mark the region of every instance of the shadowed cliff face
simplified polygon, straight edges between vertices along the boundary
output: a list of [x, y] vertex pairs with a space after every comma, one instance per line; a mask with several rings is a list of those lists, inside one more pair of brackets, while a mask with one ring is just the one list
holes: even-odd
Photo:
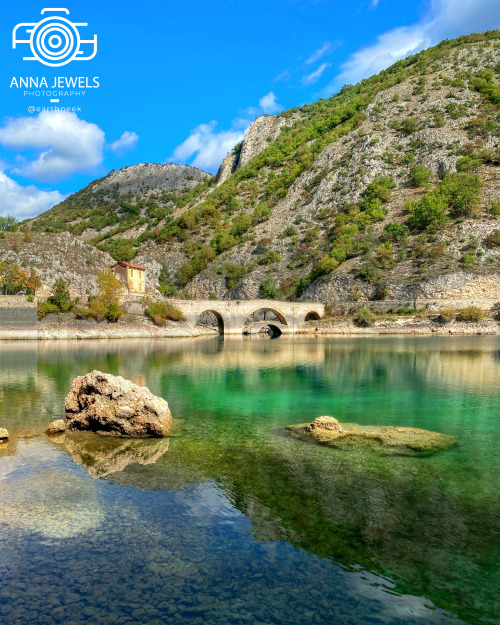
[[283, 127], [289, 127], [301, 117], [297, 112], [295, 115], [287, 118], [278, 116], [266, 115], [257, 118], [249, 127], [240, 145], [238, 146], [225, 157], [217, 173], [217, 181], [220, 185], [227, 180], [233, 173], [247, 165], [254, 158], [259, 154], [273, 141], [278, 137]]

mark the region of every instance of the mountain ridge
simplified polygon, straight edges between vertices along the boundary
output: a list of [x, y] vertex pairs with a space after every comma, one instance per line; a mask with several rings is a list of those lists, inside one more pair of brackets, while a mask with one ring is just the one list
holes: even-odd
[[[120, 193], [117, 211], [100, 205], [101, 214], [75, 219], [70, 210], [61, 216], [62, 205], [74, 207], [78, 194], [31, 222], [33, 230], [67, 230], [120, 259], [135, 258], [150, 269], [152, 280], [160, 279], [165, 292], [182, 292], [191, 297], [248, 298], [275, 296], [290, 299], [305, 297], [329, 302], [410, 298], [415, 289], [444, 297], [469, 275], [476, 279], [500, 274], [494, 232], [498, 230], [499, 93], [499, 31], [492, 31], [447, 41], [401, 61], [354, 86], [347, 86], [331, 98], [255, 120], [242, 141], [224, 160], [216, 178], [200, 176], [199, 184], [173, 190], [151, 191], [136, 199]], [[437, 205], [441, 211], [436, 228], [425, 221]], [[465, 208], [459, 213], [453, 197], [467, 195]], [[500, 299], [500, 293], [488, 285], [485, 292]], [[428, 286], [447, 283], [440, 291]]]

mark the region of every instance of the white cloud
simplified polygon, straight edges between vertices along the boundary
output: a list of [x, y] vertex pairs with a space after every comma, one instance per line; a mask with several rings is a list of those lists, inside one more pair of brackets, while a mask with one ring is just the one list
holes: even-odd
[[341, 73], [336, 78], [336, 84], [356, 83], [360, 80], [378, 72], [400, 59], [426, 47], [432, 44], [423, 29], [415, 27], [402, 27], [380, 35], [376, 43], [368, 48], [364, 48], [352, 54], [348, 61], [343, 64]]
[[311, 65], [325, 56], [333, 52], [341, 43], [337, 41], [333, 42], [329, 41], [324, 43], [321, 47], [315, 50], [306, 61], [306, 64]]
[[271, 114], [276, 113], [282, 110], [284, 108], [279, 104], [277, 103], [276, 99], [276, 95], [271, 91], [259, 100], [259, 105], [263, 112], [267, 114]]
[[378, 8], [377, 7], [379, 3], [379, 0], [371, 0], [370, 7], [372, 9]]
[[443, 39], [455, 37], [463, 34], [488, 30], [500, 27], [500, 3], [496, 0], [432, 0], [430, 8], [420, 20], [411, 25], [390, 30], [380, 35], [373, 45], [363, 48], [354, 53], [342, 67], [340, 73], [325, 91], [325, 95], [330, 94], [344, 84], [356, 82], [382, 70], [398, 60], [437, 43]]
[[188, 164], [215, 173], [224, 158], [243, 138], [248, 128], [254, 119], [263, 114], [271, 114], [282, 110], [282, 106], [277, 103], [276, 95], [272, 91], [259, 99], [259, 107], [249, 107], [240, 112], [240, 116], [232, 120], [229, 130], [217, 130], [217, 121], [198, 125], [191, 133], [190, 136], [177, 146], [168, 160], [183, 164]]
[[213, 121], [207, 124], [202, 124], [196, 127], [188, 138], [174, 149], [171, 159], [177, 162], [186, 163], [191, 160], [190, 164], [205, 170], [212, 170], [220, 165], [221, 162], [228, 152], [239, 142], [243, 139], [244, 134], [244, 130], [216, 130], [217, 122]]
[[292, 77], [292, 73], [290, 69], [288, 68], [283, 71], [278, 75], [275, 77], [274, 81], [277, 82], [286, 82]]
[[321, 77], [327, 68], [331, 67], [331, 63], [323, 63], [314, 71], [308, 75], [305, 76], [301, 79], [302, 85], [307, 86], [311, 85], [317, 82]]
[[117, 155], [122, 155], [126, 152], [134, 149], [139, 139], [139, 135], [134, 132], [125, 131], [118, 140], [112, 142], [109, 146], [113, 153]]
[[0, 170], [0, 215], [4, 216], [11, 215], [21, 219], [37, 215], [47, 210], [62, 201], [65, 197], [57, 191], [47, 191], [41, 190], [33, 185], [24, 187], [19, 184]]
[[39, 152], [33, 160], [22, 158], [18, 159], [21, 164], [15, 172], [42, 181], [55, 181], [77, 172], [87, 172], [101, 164], [103, 159], [104, 133], [97, 125], [80, 119], [74, 113], [63, 111], [45, 111], [34, 117], [24, 117], [8, 120], [4, 126], [0, 128], [0, 144], [10, 148], [22, 150], [32, 150]]

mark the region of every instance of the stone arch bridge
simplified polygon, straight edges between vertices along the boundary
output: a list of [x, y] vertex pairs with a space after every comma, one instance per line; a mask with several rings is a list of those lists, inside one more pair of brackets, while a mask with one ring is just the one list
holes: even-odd
[[[256, 314], [263, 317], [262, 325], [275, 325], [282, 334], [293, 334], [302, 328], [306, 320], [319, 319], [325, 315], [324, 305], [319, 303], [289, 302], [270, 300], [243, 300], [239, 301], [227, 300], [169, 300], [170, 303], [182, 311], [189, 326], [195, 327], [200, 316], [204, 313], [212, 313], [217, 318], [219, 333], [224, 334], [242, 334], [246, 323], [254, 318]], [[266, 319], [266, 313], [272, 313], [272, 319]]]

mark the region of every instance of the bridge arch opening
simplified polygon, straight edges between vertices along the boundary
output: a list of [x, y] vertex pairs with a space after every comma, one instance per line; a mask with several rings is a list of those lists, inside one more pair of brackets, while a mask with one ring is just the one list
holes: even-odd
[[288, 325], [285, 316], [277, 309], [269, 307], [261, 307], [249, 312], [243, 328], [243, 333], [247, 335], [256, 334], [266, 334], [274, 338], [280, 337], [283, 332], [283, 328]]
[[268, 307], [263, 307], [255, 310], [250, 313], [247, 318], [247, 321], [251, 321], [255, 322], [262, 321], [274, 321], [283, 325], [288, 325], [285, 316], [278, 310], [274, 308]]
[[277, 325], [270, 323], [269, 323], [267, 327], [268, 327], [270, 336], [272, 338], [277, 338], [282, 335], [282, 331]]
[[198, 315], [196, 319], [196, 325], [206, 327], [217, 329], [220, 334], [224, 334], [224, 321], [222, 316], [217, 310], [211, 309], [207, 309]]
[[320, 320], [320, 316], [318, 312], [314, 311], [311, 311], [306, 314], [305, 319], [306, 323], [308, 321]]

